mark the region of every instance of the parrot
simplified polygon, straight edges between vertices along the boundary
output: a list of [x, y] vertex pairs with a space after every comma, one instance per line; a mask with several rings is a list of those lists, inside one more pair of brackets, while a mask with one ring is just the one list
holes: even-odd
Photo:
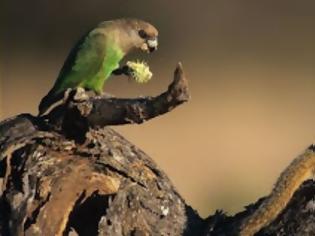
[[119, 62], [130, 52], [137, 49], [150, 53], [158, 49], [158, 30], [151, 24], [143, 20], [131, 18], [130, 17], [100, 22], [95, 28], [91, 30], [80, 39], [73, 48], [66, 59], [52, 88], [45, 97], [42, 98], [38, 108], [39, 111], [38, 116], [43, 116], [51, 106], [63, 98], [65, 92], [69, 89], [83, 88], [85, 90], [95, 92], [97, 95], [102, 94], [104, 84], [111, 75], [122, 75], [120, 74], [130, 75], [130, 68], [126, 65], [119, 68]]

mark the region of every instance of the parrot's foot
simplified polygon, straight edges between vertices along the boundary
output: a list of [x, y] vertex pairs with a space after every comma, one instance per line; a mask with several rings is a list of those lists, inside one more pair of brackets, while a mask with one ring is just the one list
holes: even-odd
[[81, 102], [85, 101], [89, 99], [89, 96], [84, 88], [80, 87], [73, 89], [70, 88], [65, 91], [63, 99], [64, 103], [69, 99], [70, 95], [72, 95], [72, 98], [74, 101]]
[[76, 101], [81, 102], [85, 101], [89, 99], [89, 96], [85, 89], [81, 87], [77, 87], [79, 88], [76, 88], [75, 94], [73, 98], [75, 102]]
[[131, 75], [132, 70], [129, 66], [125, 65], [124, 66], [117, 69], [112, 72], [113, 75], [125, 75], [130, 77]]

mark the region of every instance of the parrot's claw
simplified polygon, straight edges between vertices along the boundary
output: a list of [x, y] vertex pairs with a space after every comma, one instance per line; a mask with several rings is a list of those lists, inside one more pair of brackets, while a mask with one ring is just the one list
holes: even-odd
[[80, 102], [85, 101], [89, 99], [89, 97], [84, 88], [80, 87], [73, 89], [70, 88], [68, 89], [64, 92], [63, 103], [66, 103], [69, 99], [70, 98], [75, 101], [78, 102]]
[[81, 102], [85, 101], [89, 99], [89, 95], [86, 92], [84, 88], [80, 87], [78, 87], [77, 89], [76, 87], [75, 94], [73, 97], [73, 100], [76, 101]]

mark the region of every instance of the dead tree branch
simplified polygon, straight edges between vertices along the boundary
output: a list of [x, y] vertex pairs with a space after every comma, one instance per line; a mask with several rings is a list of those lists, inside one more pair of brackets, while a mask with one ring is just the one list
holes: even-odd
[[[158, 96], [134, 99], [121, 99], [107, 96], [82, 98], [76, 91], [71, 93], [65, 103], [57, 107], [46, 117], [35, 117], [29, 114], [23, 114], [4, 121], [0, 123], [0, 235], [81, 235], [129, 235], [170, 235], [174, 236], [201, 235], [237, 235], [239, 224], [258, 207], [261, 201], [250, 206], [247, 210], [232, 217], [219, 212], [204, 220], [184, 201], [163, 171], [159, 169], [152, 159], [116, 132], [107, 126], [112, 125], [140, 123], [166, 113], [189, 99], [187, 82], [180, 64], [174, 73], [174, 80], [167, 91]], [[282, 214], [270, 225], [257, 235], [315, 235], [313, 197], [315, 193], [315, 184], [310, 180], [300, 188]], [[207, 179], [212, 174], [205, 174]]]
[[86, 133], [89, 128], [97, 128], [112, 125], [132, 124], [135, 123], [139, 124], [160, 115], [167, 113], [179, 105], [189, 100], [190, 96], [189, 94], [187, 80], [184, 74], [181, 63], [179, 63], [174, 73], [174, 80], [169, 86], [167, 91], [155, 97], [147, 97], [132, 99], [125, 99], [117, 98], [106, 95], [86, 98], [86, 93], [81, 94], [76, 91], [71, 92], [67, 102], [53, 110], [48, 116], [49, 123], [53, 124], [64, 132], [69, 136], [77, 139]]

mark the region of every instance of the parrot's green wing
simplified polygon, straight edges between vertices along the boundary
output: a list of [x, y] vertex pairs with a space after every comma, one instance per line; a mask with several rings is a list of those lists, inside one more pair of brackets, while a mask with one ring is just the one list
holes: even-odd
[[120, 59], [123, 57], [122, 51], [115, 47], [115, 43], [111, 42], [103, 33], [95, 30], [93, 30], [83, 37], [71, 51], [63, 66], [59, 75], [53, 87], [47, 95], [42, 100], [39, 106], [39, 115], [43, 114], [51, 105], [61, 99], [65, 91], [70, 88], [82, 87], [100, 93], [102, 90], [104, 82], [109, 76], [114, 69], [118, 68]]
[[[104, 34], [92, 31], [81, 40], [78, 43], [70, 53], [60, 73], [52, 90], [53, 90], [57, 93], [62, 92], [68, 88], [73, 88], [81, 86], [84, 86], [84, 81], [91, 80], [100, 72], [105, 57], [106, 47], [106, 38]], [[93, 86], [89, 89], [93, 90]]]

